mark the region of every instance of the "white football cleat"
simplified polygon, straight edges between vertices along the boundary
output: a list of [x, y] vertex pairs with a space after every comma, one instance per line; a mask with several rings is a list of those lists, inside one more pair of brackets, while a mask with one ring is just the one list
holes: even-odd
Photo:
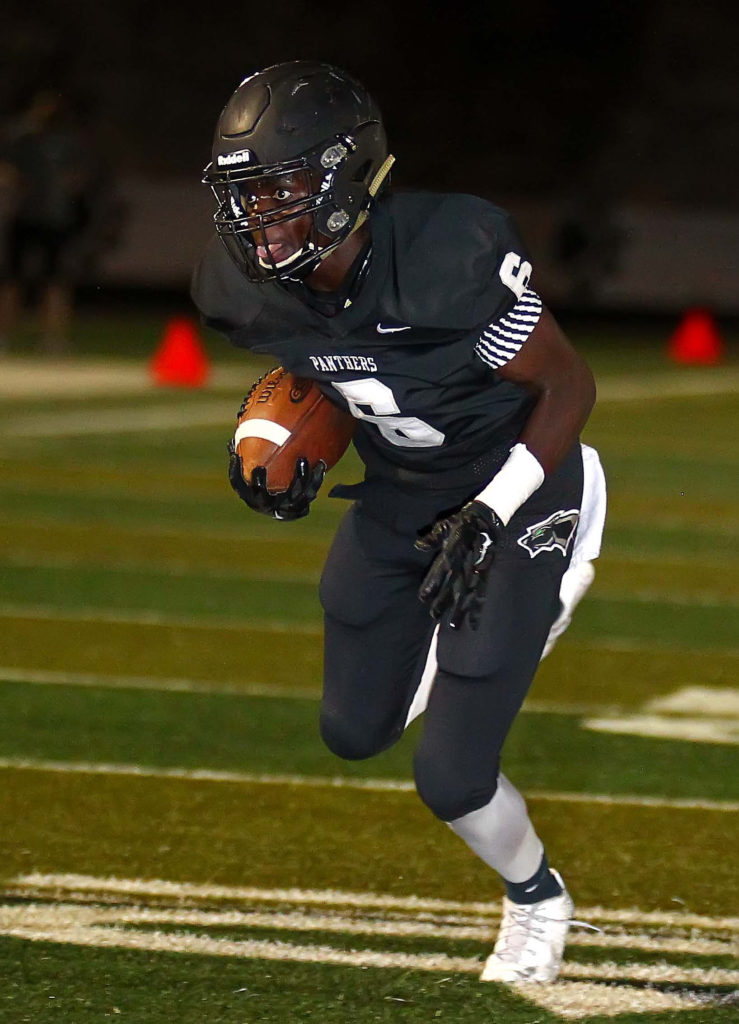
[[514, 903], [504, 896], [502, 921], [493, 953], [487, 959], [480, 980], [510, 984], [547, 983], [554, 981], [560, 970], [566, 938], [572, 919], [574, 905], [558, 872], [550, 869], [563, 890], [560, 895], [528, 905]]

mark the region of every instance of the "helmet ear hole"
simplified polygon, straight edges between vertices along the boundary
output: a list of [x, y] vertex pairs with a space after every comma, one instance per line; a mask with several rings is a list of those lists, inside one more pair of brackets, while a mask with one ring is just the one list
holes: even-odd
[[352, 177], [352, 181], [355, 183], [361, 183], [368, 184], [371, 175], [373, 164], [372, 159], [367, 159], [358, 166]]

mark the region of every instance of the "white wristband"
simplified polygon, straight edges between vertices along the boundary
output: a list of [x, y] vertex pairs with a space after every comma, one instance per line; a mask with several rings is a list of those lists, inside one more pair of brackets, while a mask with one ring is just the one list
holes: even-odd
[[508, 459], [486, 487], [477, 495], [476, 500], [481, 501], [493, 510], [505, 526], [516, 511], [543, 483], [545, 475], [541, 465], [536, 458], [523, 443], [518, 443], [512, 448]]

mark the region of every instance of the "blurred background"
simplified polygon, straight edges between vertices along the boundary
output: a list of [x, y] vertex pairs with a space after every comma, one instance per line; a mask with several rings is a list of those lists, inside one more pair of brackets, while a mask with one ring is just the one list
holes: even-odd
[[[1, 44], [0, 108], [6, 140], [41, 91], [61, 98], [98, 162], [88, 174], [87, 196], [95, 195], [95, 230], [77, 274], [79, 303], [163, 297], [185, 309], [189, 271], [210, 232], [211, 196], [199, 182], [217, 115], [239, 80], [262, 66], [288, 59], [321, 58], [351, 70], [375, 94], [385, 113], [396, 163], [396, 186], [475, 192], [512, 210], [535, 259], [538, 287], [557, 310], [576, 313], [674, 316], [690, 306], [706, 306], [729, 323], [739, 312], [736, 278], [739, 241], [739, 72], [735, 52], [739, 12], [731, 0], [707, 0], [698, 8], [688, 0], [666, 0], [576, 5], [537, 0], [521, 5], [486, 2], [452, 5], [379, 0], [370, 7], [302, 0], [212, 5], [184, 0], [174, 9], [138, 0], [68, 2], [7, 0]], [[11, 200], [7, 180], [2, 192], [6, 218]]]

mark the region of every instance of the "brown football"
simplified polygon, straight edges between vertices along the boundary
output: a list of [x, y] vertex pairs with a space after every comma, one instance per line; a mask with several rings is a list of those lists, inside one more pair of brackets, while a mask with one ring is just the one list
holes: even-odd
[[327, 399], [312, 380], [295, 376], [282, 367], [277, 367], [256, 382], [246, 400], [237, 421], [234, 444], [241, 459], [244, 478], [249, 481], [253, 469], [258, 466], [266, 466], [268, 491], [279, 492], [288, 488], [293, 478], [297, 458], [306, 457], [312, 468], [322, 459], [329, 469], [335, 465], [347, 449], [353, 434], [355, 421], [353, 417]]

